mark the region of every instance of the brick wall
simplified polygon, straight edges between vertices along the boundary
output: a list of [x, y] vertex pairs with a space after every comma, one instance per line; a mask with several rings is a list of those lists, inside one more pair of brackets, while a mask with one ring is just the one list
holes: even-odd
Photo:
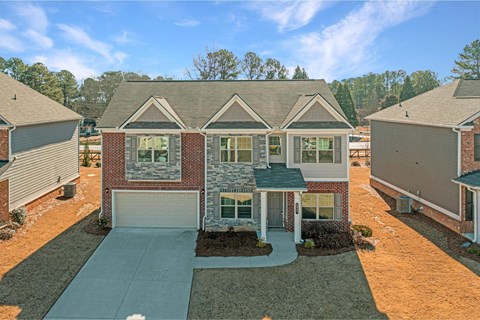
[[[182, 141], [182, 180], [173, 182], [127, 181], [125, 177], [125, 133], [102, 133], [103, 146], [102, 153], [103, 158], [102, 167], [103, 189], [103, 200], [102, 209], [105, 216], [111, 219], [112, 211], [112, 190], [191, 190], [200, 191], [204, 190], [204, 138], [201, 134], [195, 133], [183, 133], [181, 137]], [[200, 221], [203, 221], [204, 209], [204, 196], [200, 192]]]
[[[302, 220], [302, 231], [308, 230], [309, 227], [316, 224], [328, 225], [340, 231], [348, 231], [349, 229], [350, 223], [348, 218], [349, 202], [348, 182], [307, 182], [308, 193], [338, 193], [342, 194], [342, 210], [343, 212], [341, 221], [306, 221]], [[294, 193], [290, 192], [287, 196], [288, 208], [288, 218], [285, 225], [287, 231], [294, 231], [294, 217], [295, 213], [294, 202]], [[301, 213], [301, 207], [300, 209], [300, 215]]]
[[470, 131], [466, 131], [461, 133], [461, 141], [462, 157], [461, 162], [462, 174], [474, 171], [480, 170], [480, 161], [474, 161], [474, 134], [480, 134], [480, 118], [478, 118], [473, 121], [474, 125], [474, 129]]
[[9, 129], [0, 129], [0, 160], [9, 160]]
[[9, 220], [9, 182], [7, 178], [6, 180], [0, 181], [0, 222]]

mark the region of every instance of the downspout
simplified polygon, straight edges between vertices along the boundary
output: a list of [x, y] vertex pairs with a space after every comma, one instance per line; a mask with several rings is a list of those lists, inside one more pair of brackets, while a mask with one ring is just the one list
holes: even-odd
[[[101, 149], [100, 153], [101, 173], [101, 187], [100, 191], [101, 195], [101, 200], [100, 205], [101, 203], [100, 210], [98, 216], [99, 220], [102, 216], [103, 214], [103, 203], [104, 199], [103, 192], [104, 194], [103, 179], [103, 174], [104, 166], [103, 162], [104, 156], [104, 150], [103, 145], [104, 141], [103, 137], [103, 133], [100, 129], [101, 137]], [[111, 219], [112, 225], [113, 228], [113, 215]]]
[[205, 231], [205, 224], [207, 212], [207, 194], [208, 196], [207, 189], [207, 136], [206, 132], [205, 134], [200, 131], [200, 128], [196, 128], [203, 137], [204, 135], [204, 215], [202, 221], [202, 230]]
[[477, 191], [473, 190], [471, 187], [467, 187], [467, 189], [473, 193], [475, 195], [473, 200], [474, 202], [474, 207], [475, 211], [473, 215], [474, 231], [474, 235], [473, 242], [476, 243], [478, 239], [478, 224], [477, 226], [478, 220], [478, 210], [477, 203], [478, 203], [477, 199], [478, 195], [477, 196]]
[[8, 147], [9, 157], [9, 161], [10, 161], [14, 160], [12, 158], [12, 137], [11, 133], [17, 128], [16, 126], [12, 126], [9, 131], [9, 136]]

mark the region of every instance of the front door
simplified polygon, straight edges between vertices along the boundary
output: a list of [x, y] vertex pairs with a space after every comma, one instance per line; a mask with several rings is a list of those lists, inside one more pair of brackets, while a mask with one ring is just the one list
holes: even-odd
[[283, 227], [283, 192], [267, 192], [268, 204], [267, 209], [268, 211], [268, 227]]

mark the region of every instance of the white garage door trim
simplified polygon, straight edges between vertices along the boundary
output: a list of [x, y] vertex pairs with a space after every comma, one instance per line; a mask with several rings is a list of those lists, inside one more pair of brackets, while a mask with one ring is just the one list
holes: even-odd
[[197, 198], [197, 222], [197, 227], [195, 228], [199, 229], [200, 225], [200, 192], [198, 191], [186, 190], [130, 190], [126, 189], [128, 190], [112, 190], [112, 228], [116, 228], [116, 214], [115, 210], [116, 206], [116, 194], [119, 193], [191, 193], [196, 194]]

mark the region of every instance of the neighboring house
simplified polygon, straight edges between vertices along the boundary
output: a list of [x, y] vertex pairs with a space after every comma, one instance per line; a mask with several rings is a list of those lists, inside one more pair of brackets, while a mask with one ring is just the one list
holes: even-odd
[[479, 219], [480, 179], [480, 80], [457, 80], [449, 84], [435, 89], [369, 116], [371, 127], [371, 185], [391, 196], [396, 197], [401, 194], [411, 197], [415, 208], [437, 221], [457, 232], [466, 235], [478, 242]]
[[5, 221], [9, 219], [9, 211], [30, 203], [38, 198], [54, 191], [65, 183], [79, 178], [78, 141], [78, 126], [81, 116], [32, 89], [0, 72], [0, 221]]
[[267, 228], [272, 227], [295, 231], [295, 241], [300, 242], [301, 229], [316, 223], [327, 224], [340, 230], [349, 230], [349, 180], [348, 135], [353, 130], [324, 80], [284, 81], [265, 81], [127, 81], [120, 85], [97, 126], [102, 133], [102, 213], [112, 220], [113, 227], [184, 227], [218, 231], [232, 225], [237, 229], [261, 230], [261, 235], [265, 240]]

